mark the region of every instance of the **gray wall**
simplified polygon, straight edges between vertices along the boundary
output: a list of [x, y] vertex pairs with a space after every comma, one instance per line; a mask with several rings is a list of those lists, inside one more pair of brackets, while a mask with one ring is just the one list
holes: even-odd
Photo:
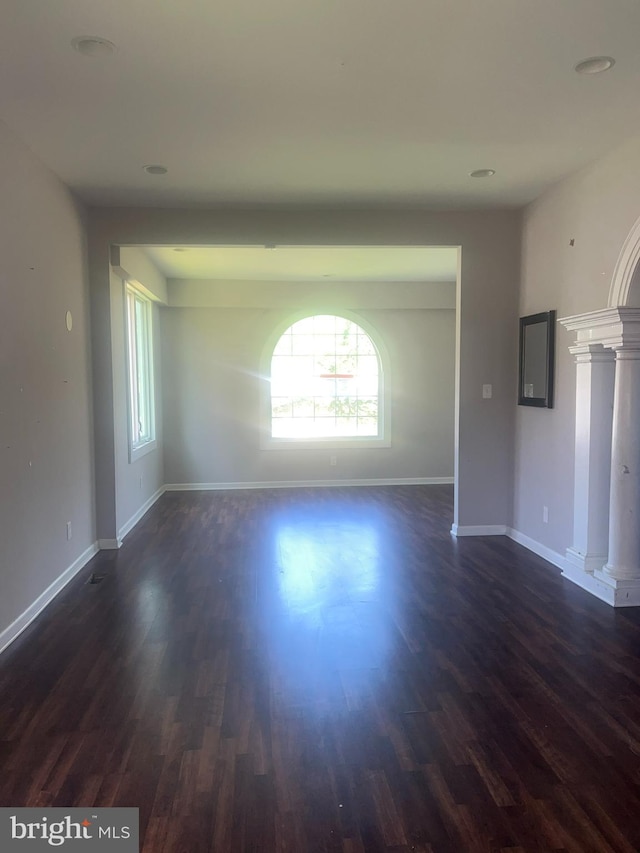
[[[443, 477], [453, 477], [455, 310], [350, 308], [349, 316], [362, 319], [372, 327], [388, 352], [390, 369], [384, 380], [391, 399], [391, 448], [323, 450], [260, 450], [260, 395], [265, 391], [261, 377], [265, 347], [275, 330], [289, 323], [291, 308], [259, 307], [261, 290], [258, 284], [251, 289], [256, 307], [176, 308], [162, 311], [165, 447], [165, 471], [167, 483], [230, 483]], [[303, 287], [310, 314], [314, 299], [319, 311], [334, 310], [323, 288], [306, 283]], [[236, 282], [231, 295], [238, 302], [238, 290], [249, 289]], [[291, 283], [289, 305], [294, 304], [297, 285]], [[348, 303], [349, 286], [342, 286], [341, 298]], [[337, 456], [337, 466], [330, 466], [330, 454]], [[455, 285], [448, 285], [453, 304]]]
[[[87, 275], [83, 212], [65, 187], [0, 122], [0, 182], [4, 200], [0, 233], [2, 329], [0, 336], [0, 624], [0, 634], [95, 542]], [[67, 309], [73, 314], [73, 329], [69, 333], [64, 322]], [[72, 522], [72, 539], [67, 542], [66, 523]]]
[[[89, 331], [84, 212], [64, 186], [0, 123], [0, 181], [7, 204], [0, 231], [3, 268], [0, 284], [3, 314], [0, 355], [0, 634], [62, 574], [86, 557], [97, 538], [113, 538], [163, 481], [215, 480], [328, 478], [324, 459], [295, 456], [269, 462], [245, 454], [256, 442], [247, 421], [253, 417], [251, 379], [236, 384], [235, 364], [255, 369], [259, 339], [289, 309], [281, 294], [268, 307], [248, 304], [194, 310], [183, 290], [181, 307], [154, 311], [164, 329], [165, 392], [174, 396], [198, 367], [203, 381], [228, 388], [234, 405], [220, 417], [204, 413], [218, 433], [199, 433], [200, 403], [190, 396], [183, 424], [170, 397], [166, 402], [166, 474], [162, 469], [162, 448], [137, 469], [122, 462], [126, 449], [123, 318], [110, 269], [110, 246], [143, 244], [444, 245], [462, 246], [456, 346], [459, 432], [453, 455], [459, 478], [456, 520], [461, 525], [509, 525], [560, 554], [572, 541], [575, 368], [567, 349], [572, 336], [557, 327], [556, 409], [547, 411], [515, 407], [518, 315], [555, 308], [560, 316], [606, 307], [615, 260], [640, 211], [640, 140], [634, 140], [546, 193], [525, 211], [523, 231], [519, 211], [461, 212], [341, 210], [231, 210], [93, 209], [88, 216], [88, 273], [91, 291], [91, 337]], [[398, 344], [408, 324], [425, 332], [436, 314], [447, 314], [446, 308], [412, 312], [380, 304], [361, 306], [362, 315], [380, 329], [398, 364], [411, 365], [426, 352], [413, 338]], [[417, 476], [414, 464], [431, 426], [407, 407], [396, 423], [409, 450], [395, 455], [394, 476]], [[373, 451], [365, 467], [343, 456], [335, 476], [390, 476], [380, 462], [385, 451]], [[440, 448], [446, 393], [435, 383], [451, 369], [445, 363], [432, 377], [442, 416], [432, 438]], [[241, 424], [231, 466], [215, 453]], [[436, 352], [445, 353], [447, 322], [431, 326]], [[422, 460], [429, 474], [451, 466], [437, 455]], [[403, 376], [395, 375], [394, 386], [402, 411]], [[493, 384], [492, 400], [481, 399], [484, 383]], [[73, 311], [73, 332], [65, 330], [65, 311]], [[542, 524], [542, 505], [549, 506], [549, 524]], [[203, 460], [203, 447], [213, 437], [213, 448]], [[243, 333], [250, 346], [238, 348], [238, 336]], [[66, 522], [72, 522], [73, 538], [67, 542]], [[416, 307], [405, 293], [403, 306]]]
[[[526, 209], [524, 215], [520, 310], [523, 315], [556, 308], [559, 318], [607, 307], [613, 271], [624, 242], [640, 213], [640, 139], [631, 141], [575, 175], [554, 186]], [[572, 544], [575, 408], [575, 362], [568, 349], [576, 337], [558, 324], [556, 331], [556, 373], [555, 408], [551, 410], [517, 407], [513, 528], [561, 555]], [[549, 523], [542, 522], [543, 505], [549, 508]]]
[[[113, 410], [111, 334], [108, 306], [109, 298], [109, 245], [123, 245], [250, 245], [271, 243], [293, 245], [445, 245], [462, 247], [462, 271], [457, 315], [458, 339], [459, 432], [455, 454], [458, 476], [456, 519], [459, 525], [505, 525], [511, 522], [513, 455], [514, 391], [517, 366], [514, 357], [517, 329], [517, 301], [520, 254], [520, 213], [512, 211], [457, 212], [341, 210], [234, 210], [103, 209], [90, 211], [90, 270], [93, 299], [94, 380], [96, 384], [96, 412], [100, 411], [100, 430], [113, 428]], [[115, 469], [113, 435], [103, 435], [97, 446], [96, 467], [98, 487], [97, 504], [99, 530], [115, 530]], [[482, 384], [493, 384], [493, 399], [482, 400]], [[171, 453], [167, 452], [168, 466], [172, 464]]]

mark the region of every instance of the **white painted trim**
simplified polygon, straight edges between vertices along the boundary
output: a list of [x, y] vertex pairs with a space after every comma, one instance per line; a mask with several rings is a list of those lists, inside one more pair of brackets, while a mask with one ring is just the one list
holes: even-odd
[[99, 550], [115, 550], [119, 549], [122, 545], [122, 541], [118, 539], [99, 539], [98, 544]]
[[0, 654], [25, 630], [57, 595], [65, 587], [99, 550], [97, 543], [93, 543], [21, 614], [15, 621], [0, 633]]
[[371, 486], [420, 485], [451, 484], [455, 481], [452, 477], [431, 477], [425, 478], [373, 479], [339, 480], [295, 481], [236, 482], [226, 483], [194, 483], [168, 484], [164, 487], [166, 491], [204, 491], [227, 490], [296, 488], [315, 487]]
[[260, 451], [317, 451], [375, 449], [387, 449], [393, 446], [390, 438], [373, 437], [362, 437], [354, 436], [350, 438], [316, 437], [310, 440], [290, 438], [272, 438], [264, 429], [261, 436]]
[[130, 464], [134, 462], [157, 449], [157, 440], [156, 437], [136, 446], [129, 445], [129, 462]]
[[593, 573], [584, 571], [568, 562], [562, 573], [562, 576], [578, 586], [611, 606], [614, 606], [614, 597], [611, 588], [602, 582], [596, 579]]
[[124, 538], [135, 526], [140, 520], [164, 493], [166, 487], [163, 486], [150, 497], [118, 531], [118, 539], [121, 543]]
[[608, 306], [613, 307], [627, 304], [634, 275], [640, 261], [640, 217], [634, 224], [624, 243], [616, 263], [610, 288]]
[[556, 552], [519, 531], [509, 527], [507, 530], [506, 535], [514, 541], [546, 560], [557, 567], [564, 570], [566, 563], [566, 559], [560, 553]]
[[[260, 375], [262, 379], [260, 386], [260, 449], [265, 451], [278, 450], [388, 449], [391, 445], [392, 427], [391, 429], [392, 411], [391, 397], [392, 391], [389, 383], [391, 361], [383, 337], [373, 325], [359, 314], [348, 309], [323, 308], [319, 302], [313, 310], [306, 309], [293, 312], [275, 326], [265, 342], [260, 359]], [[271, 363], [275, 347], [286, 330], [299, 320], [312, 316], [324, 314], [331, 315], [349, 320], [357, 325], [369, 336], [378, 357], [379, 375], [378, 404], [378, 435], [369, 437], [342, 437], [306, 440], [286, 439], [273, 439], [271, 435]]]
[[506, 535], [508, 528], [504, 525], [459, 525], [454, 523], [451, 528], [451, 534], [456, 537], [477, 536], [493, 536]]
[[461, 528], [453, 524], [451, 533], [458, 536], [475, 536], [500, 535], [500, 529], [511, 539], [562, 570], [562, 576], [612, 607], [640, 606], [640, 579], [614, 579], [598, 568], [594, 572], [586, 571], [578, 566], [573, 558], [572, 549], [568, 549], [566, 557], [520, 532], [510, 527], [490, 526], [469, 526]]
[[565, 578], [596, 597], [611, 607], [640, 606], [640, 580], [636, 579], [626, 580], [619, 580], [612, 578], [602, 571], [597, 569], [594, 573], [584, 571], [568, 562], [562, 573]]
[[636, 348], [640, 342], [640, 308], [634, 307], [621, 306], [614, 308], [601, 309], [583, 314], [562, 318], [557, 321], [570, 331], [577, 331], [576, 346], [570, 347], [579, 356], [587, 345], [591, 350], [597, 343], [606, 348], [632, 350]]
[[566, 560], [566, 565], [575, 568], [576, 570], [593, 574], [595, 570], [603, 568], [607, 562], [607, 555], [587, 555], [580, 552], [575, 547], [571, 547], [566, 550], [565, 558]]
[[101, 539], [94, 543], [81, 554], [15, 621], [0, 633], [0, 654], [21, 634], [54, 599], [57, 595], [93, 557], [101, 550], [113, 550], [121, 547], [123, 538], [138, 522], [166, 490], [163, 486], [149, 499], [145, 503], [123, 527], [119, 532], [118, 539]]
[[605, 570], [596, 570], [594, 573], [594, 584], [601, 585], [604, 590], [607, 597], [598, 596], [614, 607], [636, 606], [640, 605], [640, 578], [619, 579], [611, 577]]
[[566, 561], [562, 555], [545, 546], [522, 533], [506, 525], [484, 525], [462, 526], [453, 524], [451, 530], [452, 535], [459, 537], [464, 536], [495, 536], [504, 535], [561, 569], [565, 569]]
[[[600, 343], [600, 330], [604, 330], [606, 335], [609, 328], [620, 323], [621, 313], [618, 306], [599, 309], [576, 315], [572, 315], [558, 319], [558, 323], [563, 325], [568, 331], [587, 332], [580, 339], [581, 343], [592, 345]], [[593, 330], [598, 330], [595, 334]]]

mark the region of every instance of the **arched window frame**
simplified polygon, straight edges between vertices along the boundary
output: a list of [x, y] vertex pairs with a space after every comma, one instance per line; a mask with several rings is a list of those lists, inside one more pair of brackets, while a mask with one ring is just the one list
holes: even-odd
[[[391, 406], [389, 388], [390, 365], [387, 349], [379, 332], [365, 319], [358, 314], [347, 310], [321, 307], [292, 314], [277, 325], [266, 343], [261, 360], [261, 449], [268, 450], [386, 448], [391, 447]], [[295, 323], [303, 319], [319, 315], [331, 315], [349, 320], [358, 325], [369, 337], [373, 343], [377, 352], [379, 368], [379, 399], [378, 436], [369, 436], [294, 438], [273, 438], [272, 433], [271, 406], [271, 362], [275, 347], [285, 332]]]

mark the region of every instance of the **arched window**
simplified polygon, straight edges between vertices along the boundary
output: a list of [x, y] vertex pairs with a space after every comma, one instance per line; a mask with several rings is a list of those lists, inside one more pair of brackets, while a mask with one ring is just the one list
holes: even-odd
[[308, 441], [383, 439], [382, 372], [379, 353], [369, 334], [354, 321], [341, 316], [322, 314], [299, 319], [281, 335], [273, 351], [271, 362], [271, 439]]

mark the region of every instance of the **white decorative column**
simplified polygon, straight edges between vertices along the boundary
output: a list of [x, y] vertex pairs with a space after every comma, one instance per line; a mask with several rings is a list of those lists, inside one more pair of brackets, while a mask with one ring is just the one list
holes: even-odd
[[633, 599], [633, 604], [640, 604], [640, 318], [636, 319], [637, 326], [630, 327], [630, 317], [621, 341], [615, 343], [616, 365], [611, 469], [609, 552], [607, 564], [596, 576], [610, 585], [623, 599]]
[[571, 579], [579, 583], [581, 573], [588, 572], [592, 574], [606, 563], [608, 554], [611, 451], [615, 366], [615, 353], [599, 344], [583, 343], [569, 348], [576, 358], [575, 467], [574, 472], [574, 520], [573, 543], [566, 553], [567, 564], [565, 575], [579, 575]]
[[640, 605], [640, 309], [616, 307], [560, 320], [566, 328], [577, 331], [576, 345], [571, 348], [577, 358], [574, 524], [574, 545], [568, 549], [563, 575], [613, 606]]

